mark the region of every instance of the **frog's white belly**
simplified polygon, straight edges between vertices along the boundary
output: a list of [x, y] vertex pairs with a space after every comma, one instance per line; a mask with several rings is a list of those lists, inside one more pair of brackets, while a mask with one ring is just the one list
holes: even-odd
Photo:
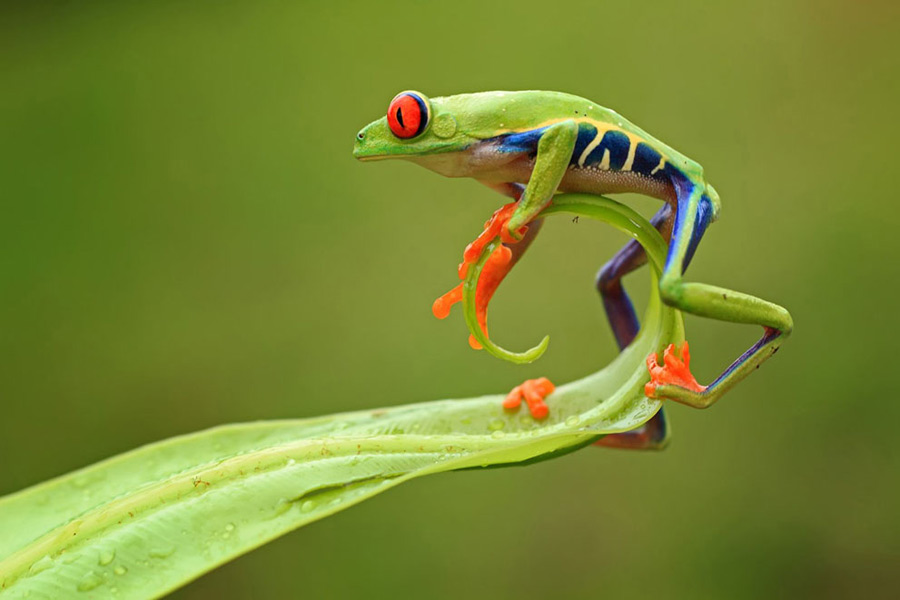
[[[466, 151], [409, 157], [410, 160], [442, 175], [450, 177], [470, 177], [489, 183], [514, 183], [527, 184], [534, 167], [534, 159], [525, 153], [500, 152], [495, 145], [479, 144]], [[675, 198], [673, 184], [663, 179], [645, 177], [634, 172], [602, 169], [596, 167], [571, 165], [559, 185], [559, 191], [598, 194], [627, 193], [637, 193], [672, 202]]]

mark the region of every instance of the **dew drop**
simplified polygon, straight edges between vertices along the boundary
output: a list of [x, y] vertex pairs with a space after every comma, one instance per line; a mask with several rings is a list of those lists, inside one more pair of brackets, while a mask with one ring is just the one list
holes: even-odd
[[315, 506], [315, 502], [311, 500], [307, 500], [302, 503], [300, 507], [301, 512], [307, 513], [313, 510]]
[[53, 559], [48, 555], [46, 555], [34, 563], [32, 565], [28, 571], [29, 575], [34, 575], [44, 571], [52, 567], [54, 563]]
[[490, 436], [494, 439], [500, 439], [504, 437], [506, 435], [504, 431], [500, 430], [495, 430]]
[[580, 418], [576, 415], [572, 415], [565, 420], [566, 425], [571, 427], [576, 425], [580, 422]]
[[163, 559], [170, 556], [174, 553], [176, 549], [174, 545], [152, 548], [148, 553], [151, 558]]
[[111, 563], [115, 557], [115, 550], [106, 550], [101, 552], [98, 558], [98, 564], [101, 566], [105, 566]]
[[84, 592], [92, 590], [103, 584], [103, 580], [95, 571], [89, 571], [81, 580], [78, 584], [77, 591]]
[[117, 575], [121, 576], [126, 574], [128, 570], [127, 567], [123, 566], [119, 565], [121, 566], [116, 566], [114, 569], [114, 573]]
[[232, 531], [235, 529], [235, 525], [232, 523], [228, 523], [225, 527], [226, 531]]
[[292, 466], [296, 464], [296, 460], [292, 458], [290, 458], [287, 462], [287, 466]]
[[276, 503], [275, 508], [275, 515], [277, 516], [283, 514], [289, 510], [290, 510], [293, 505], [293, 502], [286, 498], [282, 498]]
[[492, 419], [488, 425], [488, 429], [495, 432], [501, 430], [505, 427], [505, 421], [501, 419]]

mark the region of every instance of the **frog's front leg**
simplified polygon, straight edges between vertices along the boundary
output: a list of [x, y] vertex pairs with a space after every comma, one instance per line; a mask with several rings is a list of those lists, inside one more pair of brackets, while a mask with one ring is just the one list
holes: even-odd
[[677, 199], [676, 218], [665, 266], [659, 282], [661, 298], [667, 304], [688, 313], [723, 321], [761, 325], [765, 329], [761, 339], [737, 359], [708, 387], [698, 386], [689, 373], [685, 345], [681, 361], [674, 355], [673, 348], [668, 349], [666, 364], [659, 365], [654, 354], [648, 360], [652, 378], [646, 387], [647, 396], [673, 400], [698, 408], [705, 408], [713, 404], [727, 391], [773, 354], [793, 330], [793, 321], [787, 310], [773, 303], [742, 293], [710, 285], [684, 281], [683, 272], [713, 215], [713, 205], [702, 184], [686, 180], [674, 181]]
[[522, 235], [520, 229], [531, 221], [549, 204], [569, 166], [578, 134], [578, 126], [574, 120], [566, 120], [547, 127], [543, 132], [538, 142], [534, 166], [528, 182], [516, 209], [506, 226], [506, 234], [513, 240], [521, 239]]
[[[514, 212], [505, 225], [505, 230], [500, 237], [516, 252], [516, 242], [523, 238], [522, 227], [533, 223], [524, 234], [525, 241], [541, 221], [533, 222], [539, 213], [549, 204], [569, 166], [577, 137], [578, 129], [576, 121], [568, 120], [549, 126], [543, 133], [538, 143], [534, 166], [528, 182], [521, 194]], [[516, 410], [524, 400], [534, 419], [542, 419], [547, 417], [549, 410], [544, 401], [555, 389], [552, 383], [544, 377], [525, 381], [510, 392], [503, 404], [504, 408]], [[518, 187], [513, 184], [491, 185], [501, 193], [515, 197]]]

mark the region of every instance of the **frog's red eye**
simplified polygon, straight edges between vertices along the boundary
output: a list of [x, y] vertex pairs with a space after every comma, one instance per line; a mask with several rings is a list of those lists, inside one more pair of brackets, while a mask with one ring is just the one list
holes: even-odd
[[403, 92], [395, 97], [390, 104], [387, 115], [388, 124], [393, 134], [402, 139], [408, 139], [418, 136], [427, 128], [429, 117], [429, 108], [424, 98], [414, 92]]

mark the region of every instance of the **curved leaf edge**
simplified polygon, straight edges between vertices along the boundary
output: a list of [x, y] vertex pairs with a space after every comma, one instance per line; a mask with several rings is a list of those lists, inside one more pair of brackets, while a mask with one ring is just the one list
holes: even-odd
[[[0, 499], [0, 594], [58, 597], [107, 585], [121, 597], [147, 597], [162, 594], [290, 530], [343, 509], [409, 479], [436, 472], [529, 463], [567, 453], [606, 434], [637, 428], [659, 410], [660, 403], [643, 397], [645, 354], [683, 336], [680, 313], [662, 305], [655, 293], [655, 272], [651, 299], [639, 338], [604, 370], [562, 387], [551, 398], [553, 419], [539, 425], [498, 411], [500, 396], [434, 402], [299, 420], [224, 426], [152, 444]], [[239, 515], [254, 502], [235, 503], [243, 489], [263, 489], [269, 479], [283, 481], [293, 493], [279, 495], [272, 508], [276, 516], [265, 520], [269, 527], [240, 524], [255, 534], [235, 547], [181, 552], [168, 569], [150, 569], [156, 560], [163, 564], [168, 546], [142, 559], [136, 555], [148, 552], [146, 528], [152, 525], [171, 534], [171, 523], [162, 518], [171, 513], [190, 520], [192, 527], [183, 531], [201, 531], [219, 518], [198, 522], [197, 516]], [[609, 198], [558, 196], [546, 213], [566, 212], [606, 220], [644, 244], [657, 271], [666, 247], [656, 231], [640, 216]], [[67, 507], [57, 497], [74, 488], [82, 493], [81, 502]], [[108, 485], [117, 475], [133, 474], [142, 482]], [[219, 524], [220, 539], [228, 541], [236, 526]], [[127, 560], [133, 567], [120, 575], [113, 563]], [[206, 498], [219, 510], [192, 510]], [[146, 466], [155, 459], [162, 464], [159, 472], [135, 466]], [[42, 519], [27, 519], [28, 513], [52, 513]], [[7, 526], [19, 530], [19, 535], [2, 536]], [[117, 550], [102, 550], [121, 537]], [[61, 519], [59, 508], [70, 508], [69, 516]], [[327, 463], [331, 471], [310, 472]], [[273, 500], [255, 492], [254, 501]], [[120, 557], [103, 564], [110, 552]], [[473, 431], [465, 431], [467, 414]], [[180, 462], [167, 454], [185, 457]]]

